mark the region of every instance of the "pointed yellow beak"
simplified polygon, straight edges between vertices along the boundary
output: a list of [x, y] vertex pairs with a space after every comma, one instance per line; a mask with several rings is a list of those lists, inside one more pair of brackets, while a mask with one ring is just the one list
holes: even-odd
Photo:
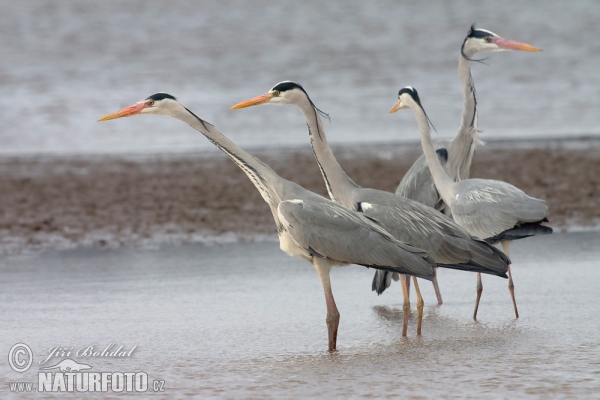
[[107, 115], [98, 120], [98, 122], [103, 121], [119, 118], [132, 116], [140, 113], [143, 109], [147, 107], [146, 102], [140, 102], [142, 103], [137, 103], [128, 107], [126, 107], [120, 110]]
[[528, 44], [514, 41], [501, 38], [495, 38], [493, 42], [495, 44], [502, 49], [511, 50], [515, 50], [531, 52], [541, 52], [542, 50]]
[[389, 114], [394, 113], [399, 110], [403, 108], [406, 108], [399, 99], [394, 106], [390, 109]]
[[238, 109], [245, 108], [257, 105], [268, 103], [273, 96], [271, 93], [266, 93], [268, 94], [261, 95], [250, 99], [239, 103], [231, 107], [231, 109]]

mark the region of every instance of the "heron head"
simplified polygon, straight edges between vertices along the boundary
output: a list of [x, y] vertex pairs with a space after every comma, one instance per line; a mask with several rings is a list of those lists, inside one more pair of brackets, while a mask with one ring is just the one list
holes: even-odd
[[156, 93], [139, 102], [107, 115], [98, 121], [105, 121], [118, 118], [144, 114], [157, 114], [170, 115], [169, 111], [181, 106], [174, 96], [166, 93]]
[[267, 92], [267, 93], [236, 104], [230, 109], [239, 109], [264, 104], [296, 104], [303, 98], [307, 98], [308, 96], [306, 92], [301, 85], [291, 81], [284, 81], [277, 84]]
[[430, 119], [424, 109], [421, 103], [417, 90], [410, 86], [408, 86], [401, 89], [398, 93], [398, 99], [395, 105], [390, 109], [389, 113], [394, 113], [401, 109], [412, 108], [414, 112], [414, 110], [418, 108], [422, 111], [426, 119], [428, 124], [433, 130], [437, 132]]
[[401, 89], [398, 93], [398, 99], [395, 105], [390, 109], [389, 113], [393, 113], [399, 110], [408, 108], [412, 101], [413, 102], [421, 105], [418, 93], [415, 89], [410, 86], [408, 86]]
[[303, 101], [308, 103], [314, 108], [315, 112], [325, 118], [329, 119], [329, 115], [316, 107], [304, 89], [300, 84], [290, 81], [284, 81], [277, 84], [265, 94], [261, 95], [239, 103], [231, 107], [231, 109], [239, 109], [262, 104], [294, 104], [299, 106]]
[[540, 52], [542, 50], [527, 44], [505, 39], [490, 31], [482, 29], [477, 29], [472, 25], [464, 41], [462, 48], [462, 54], [474, 54], [478, 52], [488, 52], [511, 51], [515, 50], [533, 52]]

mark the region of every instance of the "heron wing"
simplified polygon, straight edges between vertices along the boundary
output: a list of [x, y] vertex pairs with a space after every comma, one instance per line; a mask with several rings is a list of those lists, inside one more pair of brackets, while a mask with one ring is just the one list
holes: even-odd
[[305, 249], [315, 256], [328, 258], [339, 262], [350, 263], [412, 275], [430, 279], [434, 276], [433, 261], [427, 260], [428, 254], [422, 250], [398, 241], [376, 223], [364, 216], [331, 202], [320, 202], [293, 200], [280, 202], [278, 209], [278, 214], [285, 228], [297, 244]]
[[457, 194], [452, 204], [452, 210], [455, 220], [472, 234], [480, 238], [486, 238], [493, 237], [522, 223], [540, 222], [548, 217], [548, 208], [544, 201], [529, 196], [514, 186], [502, 181], [475, 179], [471, 179], [457, 183]]
[[362, 189], [357, 197], [364, 200], [356, 204], [356, 210], [380, 222], [383, 227], [397, 239], [423, 249], [429, 253], [438, 265], [442, 267], [488, 273], [504, 276], [507, 270], [507, 263], [499, 251], [471, 234], [465, 229], [449, 218], [431, 208], [410, 200], [401, 198], [390, 193], [369, 189]]

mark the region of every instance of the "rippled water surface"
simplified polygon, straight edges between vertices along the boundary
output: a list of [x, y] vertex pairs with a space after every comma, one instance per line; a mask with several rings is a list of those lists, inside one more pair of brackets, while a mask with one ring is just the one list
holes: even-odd
[[338, 1], [205, 1], [89, 0], [67, 1], [41, 0], [16, 1], [0, 0], [0, 152], [87, 152], [176, 151], [210, 148], [209, 143], [180, 122], [156, 117], [96, 123], [97, 118], [161, 90], [169, 92], [243, 146], [306, 145], [306, 126], [300, 113], [292, 107], [265, 107], [231, 112], [230, 105], [265, 92], [277, 82], [288, 79], [302, 83], [316, 104], [333, 117], [326, 128], [333, 143], [347, 143], [419, 139], [412, 113], [387, 115], [399, 89], [407, 84], [418, 88], [425, 107], [442, 137], [453, 135], [458, 127], [462, 101], [457, 72], [458, 51], [470, 25], [474, 22], [507, 38], [527, 42], [544, 49], [544, 53], [493, 53], [485, 65], [474, 65], [473, 74], [479, 94], [480, 127], [485, 139], [560, 136], [599, 135], [600, 79], [600, 46], [595, 38], [600, 36], [600, 4], [596, 1], [459, 1], [415, 2], [342, 0]]
[[417, 336], [414, 304], [407, 338], [401, 338], [401, 293], [397, 283], [380, 298], [370, 291], [372, 271], [352, 265], [332, 272], [333, 289], [341, 315], [337, 353], [326, 352], [325, 304], [317, 276], [307, 262], [285, 256], [274, 242], [207, 246], [199, 245], [148, 250], [75, 251], [4, 257], [0, 263], [0, 312], [0, 352], [4, 354], [17, 342], [29, 344], [34, 354], [34, 367], [21, 375], [8, 368], [5, 356], [0, 363], [0, 397], [10, 397], [7, 382], [35, 380], [40, 362], [51, 347], [104, 347], [112, 342], [127, 348], [138, 346], [130, 359], [74, 358], [93, 367], [93, 371], [146, 371], [151, 379], [165, 379], [168, 398], [199, 397], [379, 397], [391, 395], [437, 398], [597, 397], [600, 392], [600, 320], [597, 300], [600, 287], [599, 248], [600, 233], [560, 234], [513, 243], [514, 278], [521, 318], [515, 321], [505, 279], [485, 277], [479, 323], [471, 320], [475, 291], [475, 275], [441, 270], [440, 283], [445, 303], [437, 307], [430, 283], [421, 284], [426, 303], [422, 338]]

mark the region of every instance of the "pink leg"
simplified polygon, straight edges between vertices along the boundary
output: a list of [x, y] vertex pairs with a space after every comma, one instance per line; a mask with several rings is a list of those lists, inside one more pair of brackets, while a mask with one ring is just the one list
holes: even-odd
[[420, 289], [418, 285], [417, 278], [413, 276], [413, 280], [417, 297], [418, 322], [417, 329], [417, 335], [420, 336], [421, 334], [422, 323], [423, 315], [424, 303], [423, 299], [421, 295]]
[[[508, 286], [511, 296], [515, 313], [517, 320], [519, 317], [519, 315], [517, 307], [516, 302], [514, 291], [514, 285], [511, 272], [510, 265], [508, 267], [508, 273], [509, 279]], [[509, 256], [509, 249], [510, 241], [503, 241], [501, 242], [503, 249], [504, 253], [508, 256]]]
[[328, 347], [329, 351], [336, 351], [337, 335], [339, 324], [340, 315], [335, 302], [331, 288], [330, 275], [331, 264], [329, 260], [321, 258], [313, 257], [313, 265], [318, 274], [322, 284], [324, 291], [327, 309], [326, 321], [328, 329]]
[[401, 285], [402, 283], [403, 303], [403, 323], [402, 336], [406, 338], [407, 334], [408, 322], [410, 314], [410, 302], [409, 298], [410, 278], [408, 275], [400, 275]]
[[327, 308], [327, 312], [326, 321], [328, 329], [329, 351], [336, 351], [337, 335], [339, 325], [340, 315], [338, 310], [331, 290], [327, 291], [329, 292], [325, 292], [325, 296]]
[[482, 290], [483, 290], [481, 274], [477, 272], [477, 295], [473, 318], [476, 322], [477, 318], [477, 314], [481, 296], [482, 294]]
[[438, 285], [437, 274], [437, 270], [436, 273], [436, 277], [435, 275], [432, 282], [433, 284], [435, 293], [437, 298], [438, 304], [438, 305], [442, 305], [443, 303], [440, 290]]

